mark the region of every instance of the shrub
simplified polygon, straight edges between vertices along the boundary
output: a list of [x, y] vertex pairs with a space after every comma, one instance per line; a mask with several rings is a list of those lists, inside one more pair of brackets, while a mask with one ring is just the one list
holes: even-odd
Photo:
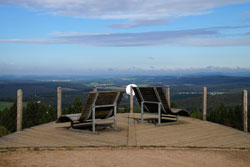
[[198, 110], [200, 109], [192, 109], [191, 111], [190, 109], [190, 114], [192, 118], [202, 119], [203, 118], [202, 113]]
[[17, 119], [16, 121], [17, 111], [17, 107], [16, 102], [10, 107], [12, 108], [5, 108], [5, 109], [1, 111], [0, 116], [0, 126], [2, 126], [6, 128], [9, 132], [15, 132], [16, 130], [16, 125]]
[[23, 113], [23, 128], [27, 128], [38, 125], [50, 122], [56, 120], [56, 111], [50, 104], [48, 107], [44, 104], [40, 102], [41, 103], [39, 103], [35, 101], [31, 101], [33, 102], [28, 102], [27, 106], [24, 108]]
[[178, 108], [178, 105], [174, 102], [171, 101], [170, 105], [172, 109], [173, 108]]
[[0, 126], [0, 137], [4, 136], [10, 133], [7, 129], [8, 128], [3, 127], [5, 126]]
[[63, 109], [62, 113], [64, 114], [68, 114], [81, 113], [83, 108], [83, 104], [81, 98], [79, 97], [77, 97], [74, 102], [74, 104], [69, 106], [68, 108], [64, 109]]
[[242, 130], [243, 129], [242, 118], [242, 106], [239, 105], [235, 107], [233, 107], [229, 109], [222, 103], [217, 107], [215, 108], [210, 112], [208, 114], [207, 120], [213, 122], [228, 126]]

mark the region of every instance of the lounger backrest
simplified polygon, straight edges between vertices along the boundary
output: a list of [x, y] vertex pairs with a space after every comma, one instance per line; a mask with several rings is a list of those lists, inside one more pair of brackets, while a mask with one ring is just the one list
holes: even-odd
[[175, 115], [189, 116], [189, 112], [183, 109], [178, 109], [170, 108], [170, 106], [168, 104], [168, 100], [166, 97], [162, 87], [133, 87], [133, 89], [135, 93], [135, 95], [140, 106], [142, 101], [144, 101], [145, 102], [143, 106], [144, 106], [144, 111], [146, 112], [150, 112], [157, 113], [158, 111], [158, 104], [148, 103], [146, 102], [160, 102], [161, 104], [161, 113]]
[[158, 101], [156, 94], [155, 96], [154, 88], [152, 87], [139, 87], [139, 89], [141, 93], [144, 100], [144, 101], [159, 102], [159, 99]]
[[87, 97], [87, 99], [85, 103], [84, 107], [82, 111], [80, 120], [86, 120], [88, 119], [90, 114], [91, 114], [91, 109], [93, 104], [95, 100], [95, 98], [97, 94], [96, 92], [90, 92]]
[[[186, 116], [190, 116], [189, 112], [187, 110], [183, 109], [179, 109], [171, 108], [168, 104], [168, 100], [165, 95], [162, 87], [156, 87], [158, 93], [161, 99], [162, 105], [163, 105], [165, 110], [167, 114], [176, 115]], [[173, 112], [177, 110], [178, 110], [178, 112]]]
[[99, 106], [100, 105], [110, 105], [114, 104], [115, 100], [116, 97], [118, 92], [98, 92], [99, 94], [95, 103], [95, 105]]
[[[153, 112], [157, 113], [158, 111], [158, 104], [148, 103], [147, 102], [151, 102], [162, 103], [161, 101], [161, 97], [159, 100], [156, 93], [157, 89], [155, 91], [154, 89], [156, 88], [152, 87], [133, 87], [133, 89], [135, 93], [137, 100], [139, 104], [140, 105], [142, 101], [146, 102], [145, 104], [144, 102], [144, 110], [147, 112]], [[162, 108], [162, 113], [166, 113], [166, 112], [165, 108]]]
[[120, 91], [120, 94], [117, 101], [117, 110], [119, 106], [125, 92], [124, 91]]
[[158, 94], [159, 95], [163, 106], [166, 112], [166, 114], [168, 114], [172, 113], [169, 104], [168, 106], [168, 102], [169, 98], [168, 100], [164, 92], [162, 87], [156, 87]]
[[[92, 118], [92, 107], [95, 106], [99, 106], [112, 105], [116, 103], [117, 107], [118, 107], [123, 96], [124, 92], [119, 92], [112, 91], [108, 92], [101, 92], [89, 93], [88, 98], [85, 105], [87, 106], [85, 107], [84, 107], [81, 118], [81, 120], [87, 120]], [[114, 107], [112, 106], [108, 107], [104, 107], [96, 108], [95, 114], [95, 118], [100, 119], [102, 119], [113, 116], [114, 112]], [[116, 96], [119, 95], [118, 97]]]
[[[135, 94], [137, 101], [139, 104], [139, 106], [141, 106], [141, 102], [144, 101], [142, 95], [141, 95], [139, 87], [132, 87], [133, 90]], [[144, 106], [144, 110], [147, 112], [150, 112], [148, 108]]]

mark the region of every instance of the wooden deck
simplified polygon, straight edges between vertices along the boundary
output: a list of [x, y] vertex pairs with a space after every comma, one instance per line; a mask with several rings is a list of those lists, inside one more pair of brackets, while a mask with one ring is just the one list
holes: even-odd
[[[69, 130], [69, 123], [56, 124], [54, 122], [23, 130], [23, 131], [14, 133], [0, 138], [0, 148], [12, 147], [16, 148], [35, 147], [69, 147], [114, 146], [156, 146], [177, 147], [181, 147], [185, 148], [189, 147], [208, 148], [243, 148], [250, 149], [250, 134], [228, 127], [213, 123], [190, 118], [181, 117], [179, 123], [173, 123], [169, 122], [159, 126], [149, 123], [139, 124], [138, 121], [141, 115], [137, 114], [118, 114], [118, 127], [121, 131], [116, 131], [111, 128], [96, 127], [99, 134], [92, 134], [89, 130], [90, 125], [79, 125], [79, 130]], [[153, 116], [144, 114], [146, 118], [157, 118]], [[102, 124], [108, 125], [112, 122], [108, 121]]]

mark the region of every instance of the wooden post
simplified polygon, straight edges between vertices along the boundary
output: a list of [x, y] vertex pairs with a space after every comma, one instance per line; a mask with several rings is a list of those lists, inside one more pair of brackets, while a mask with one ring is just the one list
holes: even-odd
[[170, 96], [170, 86], [166, 86], [166, 97], [169, 107], [171, 107]]
[[22, 129], [22, 118], [23, 102], [23, 93], [21, 89], [20, 88], [17, 92], [17, 127], [16, 131], [21, 131]]
[[97, 87], [95, 85], [93, 88], [93, 92], [97, 92]]
[[248, 133], [248, 94], [247, 90], [244, 90], [243, 93], [243, 128], [244, 132]]
[[62, 92], [61, 87], [58, 87], [57, 90], [57, 118], [59, 118], [61, 116], [62, 112]]
[[203, 90], [203, 120], [206, 121], [207, 107], [207, 87], [204, 87]]
[[131, 85], [130, 90], [130, 113], [133, 113], [133, 90]]

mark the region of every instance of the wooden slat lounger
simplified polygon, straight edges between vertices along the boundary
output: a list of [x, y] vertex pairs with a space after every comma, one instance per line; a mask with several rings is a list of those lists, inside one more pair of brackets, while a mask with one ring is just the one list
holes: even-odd
[[79, 123], [84, 123], [93, 121], [92, 122], [92, 131], [95, 132], [95, 126], [96, 122], [102, 121], [104, 120], [113, 119], [114, 123], [114, 129], [118, 128], [117, 127], [116, 118], [117, 110], [123, 96], [124, 92], [110, 91], [108, 92], [91, 92], [89, 93], [84, 107], [81, 113], [75, 114], [69, 114], [60, 116], [57, 120], [57, 123], [67, 122], [71, 122], [71, 126], [73, 129], [73, 125]]
[[143, 114], [145, 110], [145, 112], [154, 113], [158, 114], [158, 124], [162, 123], [161, 122], [162, 117], [168, 117], [168, 115], [172, 115], [176, 117], [177, 121], [178, 119], [178, 115], [185, 116], [189, 116], [189, 112], [183, 109], [170, 108], [167, 99], [165, 95], [162, 87], [133, 87], [134, 92], [138, 102], [141, 108], [141, 123], [143, 123]]

